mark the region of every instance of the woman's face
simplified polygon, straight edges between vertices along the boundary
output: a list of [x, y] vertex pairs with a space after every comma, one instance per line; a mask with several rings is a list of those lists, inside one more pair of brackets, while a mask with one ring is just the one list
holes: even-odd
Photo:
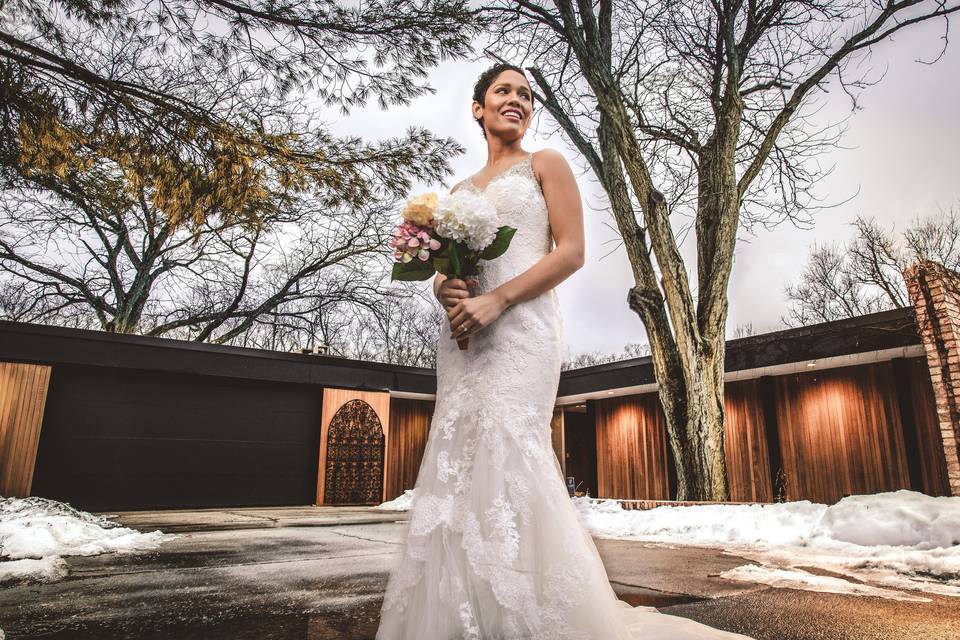
[[487, 132], [508, 141], [512, 141], [522, 137], [529, 125], [532, 113], [532, 93], [529, 85], [523, 74], [509, 69], [500, 73], [486, 90], [484, 106], [475, 101], [472, 104], [474, 118], [482, 118]]

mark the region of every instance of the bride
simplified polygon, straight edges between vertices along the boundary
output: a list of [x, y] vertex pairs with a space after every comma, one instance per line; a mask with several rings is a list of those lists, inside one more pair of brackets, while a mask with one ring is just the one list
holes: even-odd
[[[584, 264], [584, 236], [581, 200], [574, 175], [562, 155], [550, 149], [528, 154], [520, 146], [533, 112], [533, 94], [521, 68], [499, 63], [482, 74], [474, 87], [472, 110], [488, 145], [486, 169], [454, 186], [484, 195], [495, 205], [500, 222], [518, 229], [508, 250], [499, 258], [482, 263], [478, 292], [470, 298], [464, 281], [437, 275], [433, 290], [449, 316], [441, 331], [437, 353], [437, 390], [435, 410], [416, 484], [408, 531], [399, 560], [388, 579], [376, 640], [564, 640], [730, 640], [747, 638], [646, 607], [632, 607], [616, 597], [594, 543], [582, 525], [569, 498], [551, 442], [551, 421], [561, 368], [562, 320], [555, 287]], [[456, 338], [470, 337], [468, 350], [459, 350]]]

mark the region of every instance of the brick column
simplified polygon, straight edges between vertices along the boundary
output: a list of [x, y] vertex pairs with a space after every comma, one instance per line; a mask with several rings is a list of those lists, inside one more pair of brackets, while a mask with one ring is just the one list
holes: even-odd
[[951, 496], [960, 496], [960, 275], [933, 261], [921, 261], [906, 269], [904, 275], [914, 306], [918, 330], [924, 346], [935, 398]]

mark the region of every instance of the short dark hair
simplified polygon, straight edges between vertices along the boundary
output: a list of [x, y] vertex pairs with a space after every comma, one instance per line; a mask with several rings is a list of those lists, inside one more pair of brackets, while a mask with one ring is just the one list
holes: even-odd
[[[483, 107], [485, 104], [485, 94], [494, 81], [503, 71], [510, 70], [516, 71], [526, 78], [524, 70], [518, 66], [507, 63], [497, 63], [483, 72], [479, 77], [474, 87], [473, 94], [473, 100], [477, 102]], [[483, 117], [476, 120], [481, 129], [484, 138], [486, 138], [486, 132], [484, 126]], [[531, 108], [535, 99], [531, 91]]]

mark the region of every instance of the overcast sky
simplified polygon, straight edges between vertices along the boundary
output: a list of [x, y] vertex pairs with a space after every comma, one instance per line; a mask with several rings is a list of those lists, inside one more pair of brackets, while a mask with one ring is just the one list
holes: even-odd
[[[937, 212], [960, 202], [960, 49], [955, 42], [936, 65], [920, 64], [917, 58], [930, 59], [939, 51], [942, 23], [911, 29], [876, 48], [870, 63], [876, 70], [888, 69], [881, 82], [860, 94], [860, 109], [850, 118], [842, 146], [821, 158], [822, 165], [836, 168], [818, 184], [818, 195], [830, 202], [850, 201], [816, 214], [814, 228], [805, 231], [787, 224], [750, 236], [744, 233], [737, 249], [730, 288], [728, 335], [739, 325], [751, 324], [757, 333], [781, 328], [786, 308], [784, 286], [798, 275], [813, 244], [846, 241], [851, 235], [850, 223], [858, 214], [873, 216], [885, 225], [901, 228], [918, 215]], [[564, 318], [567, 356], [586, 351], [619, 352], [628, 342], [647, 342], [641, 321], [626, 305], [627, 290], [633, 284], [627, 259], [610, 213], [591, 173], [584, 173], [585, 163], [559, 134], [547, 139], [531, 126], [522, 145], [528, 152], [552, 147], [567, 156], [577, 176], [584, 203], [587, 260], [585, 266], [558, 287]], [[416, 99], [411, 106], [380, 111], [374, 103], [343, 118], [334, 112], [322, 114], [335, 133], [358, 135], [370, 140], [399, 135], [410, 125], [426, 126], [437, 135], [456, 139], [468, 152], [453, 160], [454, 176], [446, 180], [448, 187], [480, 170], [486, 164], [486, 145], [470, 113], [472, 87], [479, 73], [492, 63], [487, 60], [446, 63], [435, 69], [428, 80], [437, 93]], [[824, 122], [836, 122], [850, 113], [850, 101], [840, 90], [828, 93], [818, 116]], [[437, 183], [416, 185], [411, 193], [443, 188]], [[555, 128], [544, 113], [540, 129]], [[691, 235], [683, 249], [688, 258], [693, 250]]]

